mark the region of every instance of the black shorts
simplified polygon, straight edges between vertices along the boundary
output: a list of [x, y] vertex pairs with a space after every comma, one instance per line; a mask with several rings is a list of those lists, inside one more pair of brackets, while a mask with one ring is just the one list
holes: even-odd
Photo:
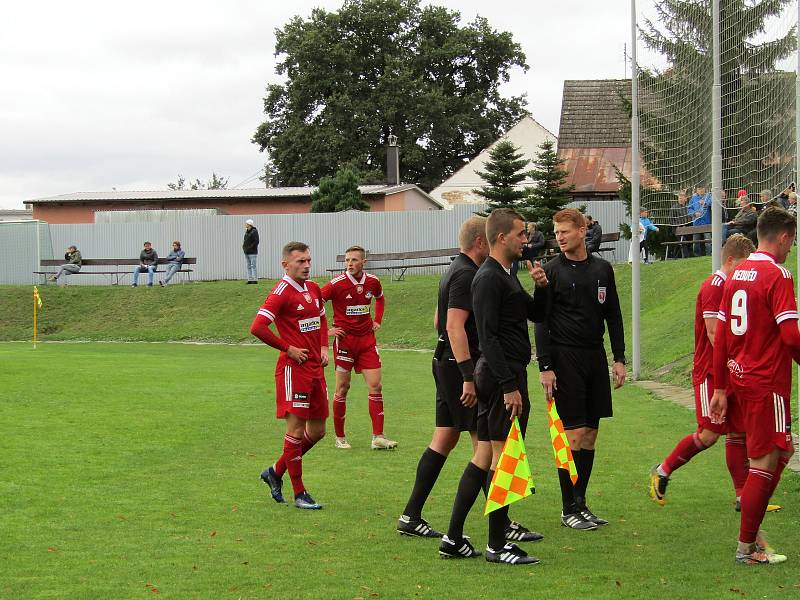
[[432, 362], [432, 370], [436, 388], [436, 427], [448, 427], [455, 428], [461, 431], [475, 431], [477, 422], [477, 407], [467, 408], [460, 401], [463, 389], [463, 379], [455, 358], [445, 356], [438, 360], [434, 358]]
[[[504, 441], [509, 433], [511, 424], [511, 417], [503, 402], [503, 391], [490, 369], [487, 361], [483, 357], [478, 360], [475, 369], [475, 382], [478, 396], [477, 429], [479, 441]], [[509, 368], [516, 379], [518, 387], [523, 402], [522, 413], [519, 417], [520, 426], [523, 436], [525, 435], [530, 409], [530, 402], [528, 392], [526, 364], [508, 363]]]
[[565, 429], [574, 429], [582, 427], [598, 428], [600, 419], [613, 416], [610, 380], [607, 360], [604, 348], [581, 348], [562, 346], [553, 346], [551, 352], [553, 367], [556, 377], [555, 403]]

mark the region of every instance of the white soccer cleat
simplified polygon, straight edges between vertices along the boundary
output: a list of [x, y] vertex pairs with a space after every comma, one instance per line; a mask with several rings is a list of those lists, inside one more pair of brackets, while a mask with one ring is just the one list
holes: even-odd
[[340, 449], [351, 449], [351, 446], [347, 440], [346, 437], [338, 437], [338, 435], [335, 439], [335, 448]]
[[371, 449], [375, 450], [386, 449], [393, 449], [397, 447], [398, 443], [385, 437], [382, 433], [381, 435], [373, 436], [371, 444]]

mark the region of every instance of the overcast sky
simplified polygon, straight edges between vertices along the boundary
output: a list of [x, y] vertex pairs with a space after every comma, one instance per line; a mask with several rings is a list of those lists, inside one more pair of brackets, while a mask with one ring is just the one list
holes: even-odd
[[[315, 5], [335, 11], [341, 0], [228, 0], [140, 0], [136, 2], [64, 0], [26, 1], [2, 0], [3, 32], [0, 38], [0, 71], [3, 91], [0, 95], [0, 208], [21, 208], [25, 199], [82, 191], [163, 189], [180, 174], [205, 181], [213, 171], [229, 178], [229, 187], [259, 187], [256, 176], [265, 158], [249, 140], [261, 120], [265, 85], [278, 79], [274, 72], [274, 31], [295, 14], [307, 17]], [[530, 71], [514, 71], [507, 94], [527, 93], [532, 117], [557, 134], [564, 79], [624, 78], [623, 47], [630, 39], [630, 5], [628, 0], [536, 0], [526, 3], [509, 0], [438, 0], [437, 4], [460, 10], [465, 24], [480, 12], [496, 29], [510, 31], [526, 53]], [[653, 0], [639, 0], [646, 10]]]

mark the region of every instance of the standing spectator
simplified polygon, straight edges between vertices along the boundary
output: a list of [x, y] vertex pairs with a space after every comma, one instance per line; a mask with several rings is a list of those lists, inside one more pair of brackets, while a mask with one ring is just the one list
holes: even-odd
[[[689, 201], [688, 212], [692, 219], [693, 226], [703, 226], [711, 224], [711, 194], [706, 191], [705, 183], [696, 185], [694, 194]], [[695, 242], [694, 247], [694, 252], [695, 256], [706, 256], [706, 247], [705, 240], [709, 239], [709, 234], [705, 233], [698, 233], [693, 236]]]
[[751, 204], [745, 190], [740, 190], [738, 194], [738, 200], [740, 208], [733, 220], [725, 224], [727, 231], [725, 234], [725, 239], [737, 233], [749, 237], [755, 228], [757, 220], [757, 213], [755, 209]]
[[49, 279], [52, 281], [58, 282], [59, 277], [63, 276], [63, 284], [68, 285], [67, 281], [69, 274], [74, 274], [80, 271], [82, 264], [82, 259], [81, 254], [78, 250], [75, 245], [70, 245], [64, 255], [66, 263], [61, 265], [59, 271]]
[[788, 195], [788, 202], [787, 211], [796, 217], [797, 211], [797, 197], [798, 197], [796, 192], [790, 192]]
[[254, 221], [248, 218], [245, 222], [245, 230], [242, 248], [246, 258], [247, 280], [247, 284], [257, 284], [257, 260], [259, 240], [258, 230], [254, 226]]
[[157, 266], [158, 257], [157, 253], [152, 247], [151, 243], [147, 241], [143, 243], [143, 250], [141, 251], [139, 259], [140, 263], [133, 272], [133, 280], [132, 287], [138, 287], [138, 274], [146, 272], [148, 273], [148, 281], [147, 286], [152, 287], [154, 283], [154, 276]]
[[641, 234], [640, 241], [640, 253], [643, 253], [644, 260], [645, 264], [650, 264], [648, 247], [646, 243], [649, 230], [650, 231], [659, 231], [658, 227], [653, 224], [649, 217], [649, 213], [647, 209], [641, 209], [640, 214], [640, 230]]
[[163, 287], [168, 284], [176, 272], [180, 270], [185, 257], [185, 253], [182, 249], [180, 241], [174, 241], [172, 245], [172, 250], [167, 257], [168, 262], [167, 265], [166, 275], [163, 280], [159, 281], [159, 285]]
[[590, 253], [598, 252], [602, 243], [602, 229], [599, 223], [593, 219], [589, 214], [586, 217], [587, 224], [586, 241], [587, 251]]
[[[687, 194], [685, 190], [680, 190], [676, 196], [676, 201], [672, 206], [669, 213], [670, 223], [675, 226], [683, 226], [690, 222], [687, 206]], [[681, 257], [686, 259], [689, 255], [689, 243], [682, 243], [680, 246]], [[681, 242], [689, 242], [689, 236], [682, 235], [677, 240]]]

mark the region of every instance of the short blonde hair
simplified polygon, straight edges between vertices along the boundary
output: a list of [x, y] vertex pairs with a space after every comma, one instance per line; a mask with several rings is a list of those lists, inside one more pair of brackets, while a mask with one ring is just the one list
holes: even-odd
[[479, 238], [486, 239], [486, 226], [487, 218], [480, 216], [474, 216], [467, 219], [461, 226], [459, 233], [459, 246], [460, 250], [465, 252], [473, 248]]
[[742, 259], [746, 258], [755, 251], [755, 247], [752, 241], [742, 234], [735, 234], [730, 236], [723, 246], [722, 251], [721, 260], [724, 262], [727, 258], [732, 257], [736, 259]]
[[283, 247], [282, 251], [282, 255], [283, 259], [288, 259], [294, 251], [305, 252], [311, 248], [308, 245], [302, 242], [293, 241], [288, 243]]

